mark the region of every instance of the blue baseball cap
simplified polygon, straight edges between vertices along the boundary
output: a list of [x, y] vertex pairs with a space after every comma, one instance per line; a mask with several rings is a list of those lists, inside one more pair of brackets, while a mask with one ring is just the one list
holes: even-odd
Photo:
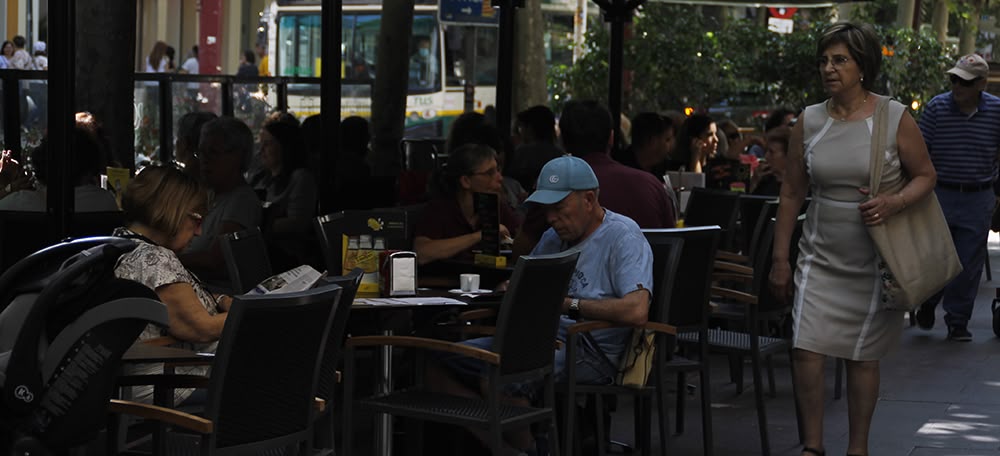
[[592, 169], [586, 161], [574, 156], [563, 156], [551, 160], [545, 164], [540, 173], [537, 182], [536, 189], [525, 202], [541, 204], [554, 204], [561, 201], [574, 191], [595, 189], [599, 187], [598, 180]]

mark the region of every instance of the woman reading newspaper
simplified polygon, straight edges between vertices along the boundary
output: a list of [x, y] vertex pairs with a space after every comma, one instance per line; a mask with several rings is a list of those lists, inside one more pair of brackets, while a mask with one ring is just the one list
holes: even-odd
[[[196, 179], [173, 167], [149, 166], [129, 182], [122, 197], [122, 205], [127, 226], [116, 229], [114, 235], [135, 240], [139, 246], [120, 259], [115, 271], [117, 277], [139, 282], [154, 290], [167, 308], [169, 328], [164, 329], [151, 325], [140, 335], [140, 341], [168, 335], [177, 340], [175, 345], [200, 352], [214, 353], [223, 329], [232, 298], [224, 295], [213, 295], [202, 285], [194, 274], [184, 268], [176, 256], [201, 230], [201, 222], [206, 206], [205, 193]], [[175, 402], [188, 404], [204, 402], [204, 397], [191, 397], [192, 389], [174, 389]], [[142, 386], [133, 388], [133, 400], [152, 402], [152, 386]], [[138, 365], [130, 374], [160, 374], [160, 365]], [[207, 367], [176, 367], [178, 374], [207, 375]]]

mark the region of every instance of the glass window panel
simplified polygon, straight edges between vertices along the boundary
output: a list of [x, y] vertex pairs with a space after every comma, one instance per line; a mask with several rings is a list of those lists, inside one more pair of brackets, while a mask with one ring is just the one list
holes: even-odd
[[21, 147], [22, 151], [29, 151], [39, 145], [47, 129], [48, 113], [48, 99], [47, 80], [21, 80], [20, 84], [21, 98], [21, 120], [22, 124]]
[[136, 81], [134, 91], [134, 107], [135, 111], [134, 130], [135, 156], [135, 167], [139, 168], [151, 164], [160, 163], [159, 112], [159, 86], [157, 82], [151, 81]]
[[345, 14], [343, 18], [342, 39], [342, 60], [344, 66], [342, 70], [342, 76], [345, 82], [357, 82], [362, 83], [371, 82], [375, 76], [376, 46], [380, 24], [380, 16], [373, 14]]
[[221, 84], [193, 82], [172, 82], [172, 91], [173, 104], [172, 108], [173, 126], [172, 130], [175, 143], [177, 138], [179, 121], [184, 115], [194, 112], [211, 112], [217, 115], [221, 115], [221, 105], [218, 101], [221, 90]]
[[437, 23], [432, 15], [423, 14], [414, 16], [413, 35], [411, 39], [411, 47], [408, 84], [410, 93], [426, 93], [441, 90], [441, 69], [440, 54], [441, 45], [437, 28]]
[[498, 72], [497, 70], [498, 60], [498, 29], [493, 27], [478, 27], [475, 29], [477, 34], [476, 41], [476, 85], [481, 86], [492, 86], [496, 85]]
[[255, 135], [261, 128], [265, 119], [274, 110], [277, 103], [276, 86], [271, 84], [244, 83], [246, 84], [233, 84], [234, 117], [245, 122]]
[[[3, 109], [0, 109], [0, 149], [6, 149], [11, 147], [7, 145], [6, 134], [4, 127], [5, 123], [4, 120], [5, 118]], [[2, 84], [0, 84], [0, 106], [5, 106], [5, 96]]]

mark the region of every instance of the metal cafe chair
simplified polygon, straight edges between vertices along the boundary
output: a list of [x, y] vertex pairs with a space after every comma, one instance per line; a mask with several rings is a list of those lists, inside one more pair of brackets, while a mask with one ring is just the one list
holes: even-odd
[[[504, 449], [502, 435], [505, 430], [524, 427], [536, 422], [549, 422], [551, 431], [555, 431], [554, 386], [553, 376], [554, 352], [538, 347], [551, 347], [556, 338], [562, 303], [578, 258], [579, 252], [565, 252], [554, 255], [522, 257], [518, 262], [500, 307], [492, 350], [483, 350], [452, 342], [415, 337], [393, 336], [365, 336], [348, 339], [345, 350], [343, 454], [352, 454], [352, 439], [356, 420], [354, 408], [408, 418], [414, 425], [411, 448], [420, 449], [423, 445], [420, 421], [430, 421], [482, 429], [488, 432], [493, 455]], [[355, 378], [354, 358], [356, 349], [363, 347], [377, 347], [387, 345], [438, 351], [468, 356], [486, 363], [488, 392], [485, 398], [470, 398], [432, 392], [422, 388], [423, 374], [420, 358], [417, 363], [417, 383], [414, 387], [365, 398], [353, 398]], [[505, 385], [539, 379], [544, 385], [541, 404], [525, 407], [501, 404], [502, 389]], [[554, 432], [551, 439], [553, 454], [558, 456], [558, 440]]]
[[272, 266], [269, 259], [267, 245], [259, 228], [254, 227], [238, 232], [225, 234], [220, 238], [221, 246], [231, 284], [231, 291], [235, 294], [241, 294], [250, 291], [259, 283], [272, 275]]
[[[638, 358], [629, 366], [629, 356], [623, 356], [620, 373], [613, 384], [601, 385], [576, 383], [576, 354], [579, 349], [581, 335], [594, 330], [615, 327], [611, 323], [594, 320], [578, 323], [570, 327], [567, 345], [567, 362], [568, 376], [565, 386], [567, 395], [564, 431], [565, 451], [567, 455], [573, 454], [573, 444], [578, 441], [574, 424], [577, 407], [575, 399], [577, 394], [585, 394], [594, 400], [597, 453], [601, 455], [605, 454], [605, 417], [602, 395], [630, 395], [635, 402], [635, 423], [636, 445], [643, 454], [652, 454], [650, 429], [651, 415], [649, 399], [655, 394], [659, 420], [660, 451], [665, 452], [668, 445], [669, 433], [668, 407], [666, 401], [669, 364], [671, 360], [676, 342], [676, 329], [667, 323], [674, 282], [680, 261], [684, 240], [662, 232], [646, 232], [646, 238], [653, 250], [653, 296], [647, 324], [633, 329], [632, 341], [625, 352], [653, 350], [653, 364], [644, 363]], [[641, 384], [625, 384], [624, 373], [630, 369], [644, 369], [639, 375], [646, 380]], [[653, 336], [653, 346], [647, 346], [649, 336]], [[652, 378], [647, 377], [651, 372], [655, 373]], [[641, 357], [643, 353], [637, 353], [636, 357]]]
[[[212, 365], [211, 376], [207, 381], [207, 402], [203, 414], [197, 416], [169, 408], [120, 400], [112, 400], [109, 410], [113, 413], [133, 415], [171, 425], [175, 429], [165, 436], [164, 454], [238, 455], [259, 453], [267, 450], [284, 449], [286, 454], [312, 454], [311, 443], [317, 409], [316, 392], [322, 354], [342, 291], [338, 285], [327, 285], [300, 292], [262, 295], [235, 295]], [[270, 333], [273, 337], [261, 337]]]

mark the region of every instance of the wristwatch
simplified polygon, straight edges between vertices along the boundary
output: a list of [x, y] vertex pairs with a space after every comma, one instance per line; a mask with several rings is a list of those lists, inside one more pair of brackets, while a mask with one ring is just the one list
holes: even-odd
[[575, 320], [579, 319], [580, 315], [580, 298], [572, 298], [569, 307], [567, 314], [570, 318]]

